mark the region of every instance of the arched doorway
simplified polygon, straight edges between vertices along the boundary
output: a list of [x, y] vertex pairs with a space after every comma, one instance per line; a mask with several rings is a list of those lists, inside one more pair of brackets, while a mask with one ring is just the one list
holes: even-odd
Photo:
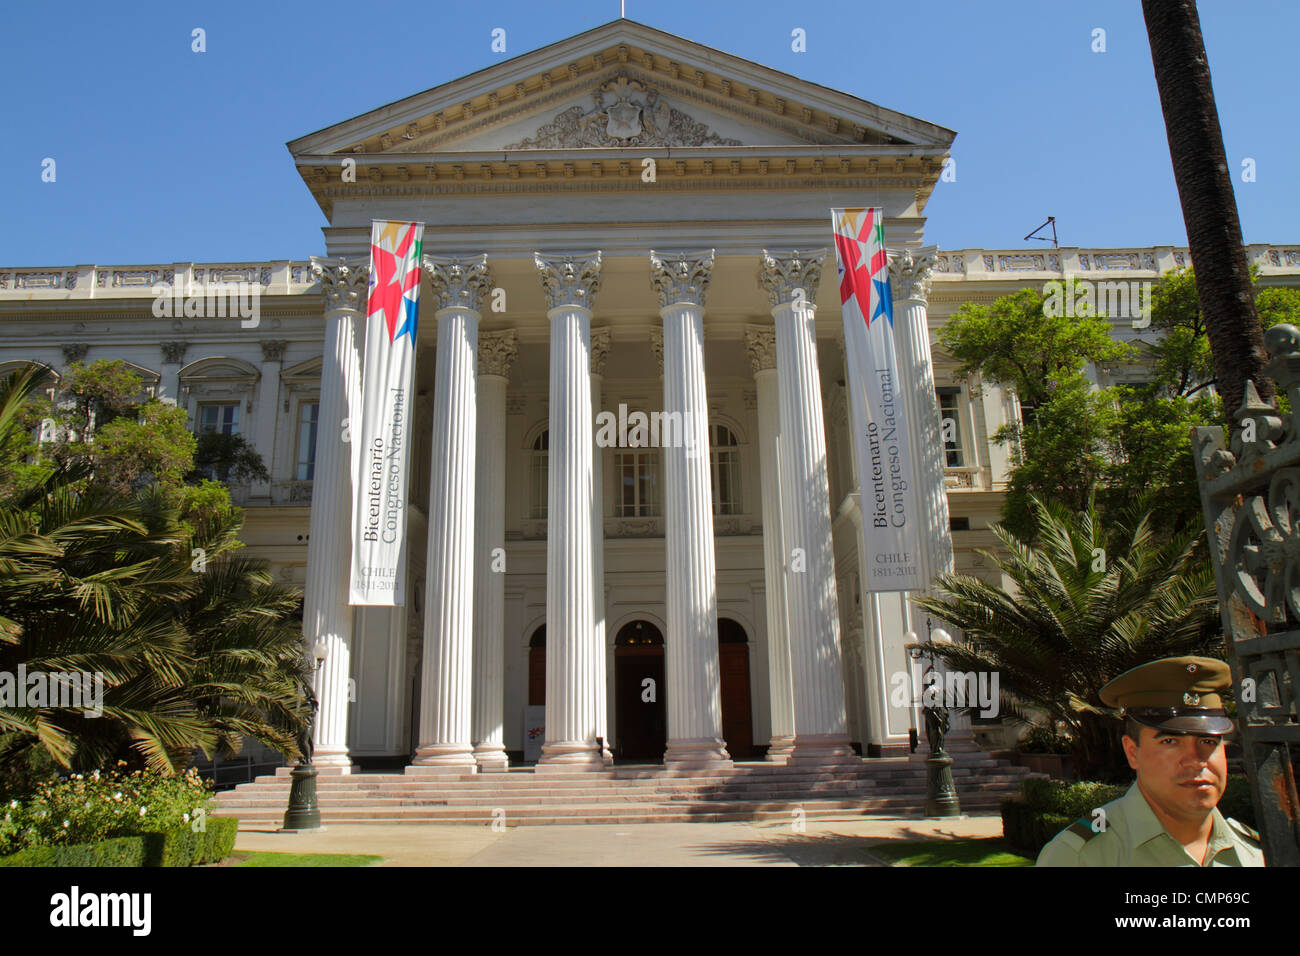
[[720, 687], [723, 733], [729, 753], [733, 759], [749, 759], [754, 757], [748, 645], [746, 632], [738, 622], [727, 618], [718, 618], [720, 677]]
[[544, 706], [546, 685], [546, 627], [544, 623], [536, 629], [529, 642], [528, 697], [529, 706]]
[[652, 622], [638, 620], [624, 625], [615, 637], [615, 699], [617, 728], [616, 747], [619, 758], [633, 760], [662, 760], [666, 747], [666, 718], [664, 672], [664, 639], [659, 629]]

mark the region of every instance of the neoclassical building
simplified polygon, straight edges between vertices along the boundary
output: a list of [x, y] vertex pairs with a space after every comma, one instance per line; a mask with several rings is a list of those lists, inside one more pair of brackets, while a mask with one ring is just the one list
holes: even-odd
[[[316, 763], [325, 769], [396, 760], [422, 772], [500, 769], [526, 758], [555, 771], [601, 766], [612, 757], [694, 767], [753, 758], [829, 763], [906, 752], [915, 709], [890, 698], [895, 676], [912, 668], [903, 644], [928, 625], [898, 593], [871, 594], [859, 574], [871, 527], [864, 528], [851, 440], [830, 208], [882, 206], [916, 468], [944, 486], [926, 502], [926, 569], [989, 574], [975, 549], [991, 546], [1009, 459], [989, 435], [1019, 414], [1014, 394], [967, 377], [931, 346], [933, 333], [958, 306], [1068, 276], [1140, 284], [1188, 263], [1185, 248], [940, 250], [925, 233], [925, 209], [940, 181], [953, 131], [623, 19], [291, 141], [293, 161], [328, 222], [319, 257], [296, 261], [0, 269], [0, 373], [36, 359], [59, 376], [70, 362], [124, 358], [143, 374], [150, 393], [186, 406], [195, 429], [244, 434], [264, 457], [271, 481], [231, 489], [247, 512], [243, 540], [286, 581], [305, 588], [304, 631], [317, 663]], [[404, 607], [349, 607], [350, 415], [357, 414], [370, 227], [372, 219], [425, 222]], [[681, 413], [692, 448], [651, 446], [635, 437], [638, 414]], [[1265, 282], [1300, 282], [1300, 247], [1250, 246]], [[210, 308], [220, 293], [256, 288], [256, 318]], [[596, 442], [597, 413], [628, 423], [625, 442]], [[158, 313], [159, 291], [205, 304]], [[1116, 335], [1141, 341], [1144, 332], [1117, 315]]]

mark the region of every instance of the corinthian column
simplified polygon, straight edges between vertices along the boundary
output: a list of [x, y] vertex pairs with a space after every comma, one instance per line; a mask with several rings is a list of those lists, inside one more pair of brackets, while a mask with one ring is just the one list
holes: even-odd
[[419, 772], [473, 773], [476, 769], [471, 737], [471, 669], [473, 650], [474, 541], [476, 434], [476, 354], [480, 303], [492, 285], [486, 255], [463, 259], [425, 256], [422, 261], [437, 302], [438, 337], [430, 479], [429, 523], [419, 743], [414, 762]]
[[[598, 696], [596, 705], [597, 735], [602, 741], [601, 760], [607, 765], [613, 762], [608, 727], [608, 685], [606, 635], [606, 597], [604, 583], [604, 552], [605, 548], [603, 495], [604, 485], [604, 449], [598, 445], [593, 448], [593, 492], [592, 499], [593, 543], [593, 566], [594, 640], [597, 653], [596, 667]], [[611, 339], [609, 328], [591, 330], [591, 396], [593, 416], [598, 415], [603, 406], [603, 374]]]
[[[948, 501], [944, 480], [945, 455], [941, 419], [935, 388], [927, 316], [927, 300], [936, 250], [929, 248], [918, 250], [889, 250], [888, 266], [893, 297], [898, 389], [904, 397], [911, 437], [909, 444], [921, 543], [919, 555], [924, 590], [928, 592], [936, 574], [953, 571], [954, 561]], [[945, 736], [945, 750], [954, 754], [978, 752], [967, 711], [953, 713], [951, 732]], [[925, 640], [925, 616], [908, 601], [904, 605], [907, 628]], [[941, 662], [936, 662], [937, 671], [947, 670]]]
[[889, 251], [888, 265], [894, 304], [894, 325], [899, 393], [904, 396], [911, 435], [909, 445], [911, 452], [921, 540], [920, 561], [924, 585], [927, 590], [935, 575], [953, 569], [953, 555], [947, 495], [944, 482], [944, 448], [941, 417], [935, 390], [932, 358], [927, 320], [927, 301], [934, 256], [933, 249], [914, 251], [905, 249]]
[[590, 324], [592, 299], [599, 287], [600, 252], [581, 256], [534, 256], [549, 307], [550, 335], [547, 573], [546, 736], [537, 771], [602, 769], [604, 765], [597, 738], [601, 724], [597, 712], [605, 676], [598, 671], [593, 587], [592, 526], [594, 420], [591, 405]]
[[769, 297], [776, 330], [782, 492], [790, 492], [782, 503], [783, 539], [795, 737], [789, 762], [835, 763], [855, 760], [847, 733], [832, 543], [824, 424], [814, 328], [815, 296], [825, 252], [764, 253], [758, 281]]
[[770, 327], [748, 326], [745, 330], [745, 339], [756, 383], [761, 487], [765, 593], [769, 670], [771, 737], [767, 754], [769, 760], [784, 761], [793, 746], [794, 735], [791, 686], [789, 639], [787, 629], [781, 517], [782, 492], [779, 468], [779, 413], [775, 329]]
[[[731, 762], [722, 737], [716, 584], [708, 426], [708, 410], [703, 357], [703, 307], [714, 259], [713, 251], [659, 255], [651, 250], [651, 280], [659, 300], [663, 325], [664, 410], [670, 433], [662, 439], [665, 477], [666, 614], [665, 660], [668, 731], [665, 765], [676, 768], [729, 766]], [[681, 427], [677, 435], [670, 434], [678, 421]]]
[[313, 728], [314, 763], [321, 772], [347, 773], [352, 768], [347, 746], [348, 708], [354, 609], [347, 603], [349, 593], [353, 457], [350, 439], [353, 412], [359, 413], [360, 365], [360, 320], [367, 296], [369, 272], [367, 259], [313, 259], [311, 270], [325, 292], [326, 306], [316, 463], [312, 491], [303, 620], [303, 632], [312, 655], [319, 663], [314, 672], [313, 689], [320, 705]]
[[480, 771], [506, 770], [508, 766], [503, 737], [504, 631], [504, 502], [506, 459], [506, 392], [510, 369], [517, 355], [516, 334], [514, 329], [480, 335], [478, 346], [476, 483], [475, 496], [474, 611], [472, 718], [471, 735], [474, 757]]

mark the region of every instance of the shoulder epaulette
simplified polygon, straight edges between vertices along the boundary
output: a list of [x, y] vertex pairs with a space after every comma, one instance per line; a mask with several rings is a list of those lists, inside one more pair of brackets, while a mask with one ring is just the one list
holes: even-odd
[[1099, 834], [1085, 819], [1081, 818], [1067, 828], [1067, 832], [1071, 832], [1080, 837], [1086, 842]]
[[1226, 818], [1227, 824], [1235, 831], [1251, 840], [1257, 844], [1261, 842], [1258, 831], [1232, 818]]

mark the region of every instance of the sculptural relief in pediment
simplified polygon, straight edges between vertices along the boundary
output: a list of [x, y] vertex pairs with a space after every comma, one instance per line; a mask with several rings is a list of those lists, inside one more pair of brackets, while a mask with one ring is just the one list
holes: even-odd
[[739, 140], [720, 137], [704, 124], [672, 106], [655, 87], [625, 76], [619, 76], [604, 83], [593, 93], [594, 107], [589, 109], [577, 104], [559, 113], [551, 122], [539, 127], [533, 136], [505, 146], [506, 149], [554, 149], [569, 148], [735, 146], [743, 145]]

